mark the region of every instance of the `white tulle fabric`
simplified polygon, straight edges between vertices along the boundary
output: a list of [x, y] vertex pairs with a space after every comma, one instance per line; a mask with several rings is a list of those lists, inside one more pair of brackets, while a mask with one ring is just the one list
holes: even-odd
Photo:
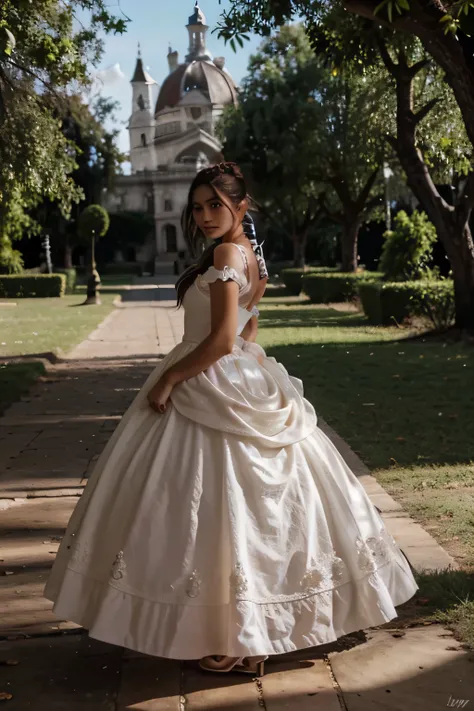
[[[280, 653], [327, 643], [349, 632], [385, 623], [397, 615], [395, 607], [412, 597], [417, 587], [410, 568], [360, 484], [318, 425], [315, 410], [303, 395], [303, 384], [258, 345], [246, 343], [239, 335], [252, 313], [244, 308], [248, 300], [247, 275], [229, 267], [219, 271], [211, 267], [188, 291], [185, 298], [185, 338], [154, 369], [110, 438], [73, 513], [45, 591], [58, 617], [82, 624], [93, 637], [152, 655], [186, 660], [212, 654], [238, 656]], [[209, 284], [218, 279], [237, 281], [240, 292], [239, 325], [233, 351], [198, 376], [175, 387], [165, 415], [151, 411], [145, 396], [164, 370], [192, 351], [210, 331]]]

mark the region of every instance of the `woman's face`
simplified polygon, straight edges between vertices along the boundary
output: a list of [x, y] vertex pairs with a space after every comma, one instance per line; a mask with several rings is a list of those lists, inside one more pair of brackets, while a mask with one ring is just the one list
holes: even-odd
[[[193, 210], [193, 217], [197, 226], [207, 238], [216, 239], [220, 238], [232, 230], [234, 225], [235, 215], [228, 206], [221, 201], [213, 189], [210, 185], [201, 185], [194, 190], [192, 206]], [[234, 208], [240, 222], [241, 221], [239, 208]]]

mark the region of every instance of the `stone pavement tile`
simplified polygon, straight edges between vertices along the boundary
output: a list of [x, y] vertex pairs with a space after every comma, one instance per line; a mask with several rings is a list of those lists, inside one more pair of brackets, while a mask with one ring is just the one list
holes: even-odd
[[180, 686], [181, 677], [180, 662], [141, 655], [132, 656], [125, 651], [122, 664], [120, 687], [115, 711], [126, 711], [130, 710], [139, 711], [181, 711]]
[[8, 711], [88, 711], [115, 711], [122, 651], [120, 648], [107, 645], [91, 640], [84, 635], [71, 634], [52, 637], [0, 642], [0, 660], [18, 660], [17, 666], [0, 666], [0, 691], [10, 692], [14, 696], [7, 704]]
[[323, 659], [311, 660], [300, 659], [289, 662], [280, 657], [281, 661], [276, 664], [271, 662], [265, 668], [266, 674], [261, 680], [266, 711], [286, 711], [290, 709], [296, 711], [341, 711], [337, 693], [333, 685], [329, 668]]
[[261, 680], [266, 711], [334, 711], [341, 711], [337, 693], [333, 686], [330, 672], [327, 664], [323, 659], [313, 660], [300, 659], [296, 661], [288, 662], [282, 657], [279, 663], [266, 662], [265, 675]]
[[379, 711], [434, 711], [449, 706], [449, 698], [467, 701], [474, 706], [474, 657], [460, 647], [451, 634], [438, 625], [426, 627], [407, 629], [402, 637], [393, 637], [386, 629], [369, 632], [367, 643], [350, 650], [330, 655], [330, 663], [337, 682], [342, 692], [347, 711], [367, 711], [371, 709]]
[[[0, 537], [2, 541], [1, 549], [0, 576], [0, 633], [4, 635], [17, 633], [30, 634], [37, 633], [40, 627], [43, 632], [53, 633], [63, 626], [51, 611], [52, 603], [43, 597], [44, 587], [69, 518], [78, 500], [78, 497], [59, 497], [54, 499], [28, 499], [13, 503], [1, 511]], [[76, 626], [68, 623], [67, 627]]]
[[388, 516], [384, 521], [388, 531], [392, 534], [403, 551], [406, 555], [411, 565], [418, 571], [426, 570], [431, 571], [440, 570], [450, 567], [454, 569], [458, 568], [458, 564], [436, 541], [422, 526], [409, 517], [403, 516]]
[[183, 684], [184, 708], [189, 711], [261, 711], [260, 694], [257, 684], [251, 675], [235, 673], [229, 674], [211, 674], [200, 670], [196, 663], [186, 662], [183, 669]]

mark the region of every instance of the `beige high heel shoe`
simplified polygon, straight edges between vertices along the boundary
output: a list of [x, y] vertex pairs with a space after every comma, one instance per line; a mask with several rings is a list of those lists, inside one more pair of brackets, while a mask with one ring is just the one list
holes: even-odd
[[220, 658], [216, 656], [208, 656], [203, 658], [199, 662], [200, 669], [207, 671], [222, 673], [227, 673], [233, 671], [249, 674], [259, 677], [264, 676], [264, 663], [268, 656], [243, 657], [237, 658], [224, 656]]

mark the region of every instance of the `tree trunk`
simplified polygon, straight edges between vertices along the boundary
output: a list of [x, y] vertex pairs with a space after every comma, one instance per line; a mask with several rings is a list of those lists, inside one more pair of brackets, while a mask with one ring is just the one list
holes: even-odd
[[360, 215], [356, 217], [348, 217], [344, 223], [341, 237], [342, 269], [343, 272], [355, 272], [358, 267], [358, 237], [361, 225]]
[[66, 238], [66, 241], [64, 249], [64, 267], [68, 269], [73, 268], [72, 253], [72, 247], [70, 243], [68, 238]]
[[293, 248], [293, 261], [294, 267], [304, 268], [305, 264], [305, 258], [307, 239], [307, 229], [302, 232], [297, 232], [292, 236]]
[[456, 255], [450, 259], [453, 272], [455, 299], [456, 321], [456, 327], [463, 331], [474, 333], [474, 248], [472, 235], [469, 227], [467, 224], [464, 233], [460, 242], [460, 247], [456, 251]]
[[413, 80], [416, 73], [401, 57], [399, 64], [393, 63], [382, 47], [382, 56], [387, 67], [396, 80], [397, 94], [397, 137], [392, 143], [407, 177], [408, 185], [435, 227], [439, 238], [445, 249], [453, 271], [455, 294], [456, 326], [462, 330], [474, 331], [474, 245], [469, 223], [471, 212], [473, 181], [473, 174], [469, 176], [463, 199], [454, 206], [448, 204], [439, 193], [432, 179], [428, 168], [416, 144], [416, 129], [422, 115], [426, 115], [427, 111], [415, 114], [413, 108]]
[[468, 136], [474, 147], [474, 40], [460, 32], [456, 35], [445, 31], [445, 25], [440, 21], [447, 11], [441, 0], [410, 0], [410, 11], [398, 16], [394, 13], [392, 23], [388, 21], [386, 13], [382, 11], [375, 16], [374, 12], [380, 0], [344, 0], [344, 5], [348, 11], [389, 27], [418, 37], [426, 49], [446, 73], [446, 81], [451, 86], [462, 114]]

